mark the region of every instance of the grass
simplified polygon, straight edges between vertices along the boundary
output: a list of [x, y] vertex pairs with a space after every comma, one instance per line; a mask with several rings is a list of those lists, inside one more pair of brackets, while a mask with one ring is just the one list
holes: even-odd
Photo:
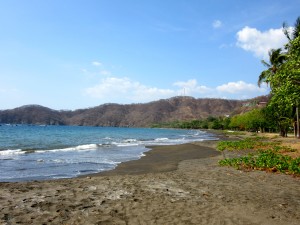
[[283, 146], [278, 142], [273, 142], [268, 139], [264, 137], [257, 137], [253, 138], [245, 138], [244, 140], [236, 141], [220, 141], [217, 146], [217, 149], [222, 152], [226, 150], [231, 151], [240, 151], [252, 149], [254, 152], [245, 156], [233, 158], [226, 158], [219, 161], [219, 165], [224, 166], [229, 166], [233, 167], [237, 169], [256, 170], [262, 170], [274, 172], [279, 172], [287, 174], [300, 175], [300, 157], [294, 158], [290, 156], [284, 154], [284, 153], [297, 151], [296, 150], [287, 146]]

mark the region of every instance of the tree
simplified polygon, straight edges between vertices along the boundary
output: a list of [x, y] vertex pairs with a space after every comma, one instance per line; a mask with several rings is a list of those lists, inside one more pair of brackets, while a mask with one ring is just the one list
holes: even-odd
[[264, 114], [261, 109], [254, 109], [247, 113], [246, 121], [247, 121], [246, 125], [246, 129], [250, 131], [254, 131], [256, 132], [260, 131], [263, 132], [265, 131], [266, 123], [266, 119]]
[[[287, 59], [277, 71], [270, 79], [272, 83], [272, 88], [271, 92], [272, 96], [270, 103], [271, 106], [277, 108], [277, 113], [281, 113], [280, 118], [288, 118], [295, 119], [295, 111], [298, 111], [293, 109], [298, 109], [298, 104], [300, 101], [300, 35], [287, 44], [288, 53], [287, 54]], [[299, 137], [299, 125], [297, 125], [297, 131], [295, 134]], [[299, 124], [299, 120], [297, 116], [297, 124]]]
[[268, 52], [269, 56], [269, 63], [263, 60], [261, 61], [264, 66], [268, 67], [268, 69], [263, 71], [260, 75], [258, 79], [258, 85], [260, 88], [260, 85], [264, 82], [268, 84], [269, 82], [271, 87], [272, 87], [272, 83], [270, 83], [272, 76], [274, 76], [281, 65], [286, 61], [286, 57], [285, 53], [283, 53], [281, 48], [277, 48], [279, 49], [272, 49]]
[[287, 37], [289, 41], [291, 41], [295, 39], [300, 36], [300, 18], [299, 16], [296, 20], [296, 21], [293, 28], [290, 29], [287, 23], [285, 21], [283, 24], [283, 31], [286, 36]]
[[262, 82], [270, 83], [271, 91], [271, 99], [268, 105], [269, 111], [273, 112], [272, 117], [275, 117], [277, 121], [281, 136], [286, 136], [288, 128], [292, 125], [296, 114], [297, 128], [297, 132], [299, 136], [298, 102], [300, 102], [300, 17], [298, 17], [293, 28], [288, 27], [287, 23], [283, 23], [283, 31], [289, 41], [285, 46], [286, 52], [282, 52], [282, 49], [273, 49], [269, 51], [270, 63], [262, 62], [268, 69], [263, 71], [258, 78], [258, 86], [260, 86]]
[[231, 128], [241, 130], [253, 131], [257, 132], [259, 131], [264, 132], [264, 131], [267, 126], [267, 122], [266, 115], [263, 110], [264, 109], [254, 109], [248, 112], [232, 117], [231, 121], [229, 125]]

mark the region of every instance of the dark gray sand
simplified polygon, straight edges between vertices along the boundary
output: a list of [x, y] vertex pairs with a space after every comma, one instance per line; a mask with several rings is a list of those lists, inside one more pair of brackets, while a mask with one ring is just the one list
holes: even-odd
[[260, 171], [245, 172], [225, 167], [219, 167], [217, 161], [223, 157], [214, 148], [216, 141], [207, 141], [198, 143], [175, 146], [164, 146], [156, 147], [147, 153], [142, 159], [120, 164], [115, 170], [99, 174], [79, 178], [48, 181], [12, 183], [0, 183], [0, 224], [125, 224], [135, 225], [160, 224], [237, 224], [248, 225], [253, 224], [276, 225], [281, 224], [298, 225], [300, 220], [300, 180], [291, 176], [280, 174], [273, 174]]
[[166, 172], [176, 170], [180, 161], [191, 159], [205, 158], [219, 155], [219, 152], [209, 147], [201, 147], [201, 150], [199, 150], [199, 145], [193, 144], [181, 144], [183, 145], [167, 146], [152, 146], [150, 151], [145, 153], [146, 156], [141, 158], [142, 159], [122, 163], [113, 170], [101, 173], [98, 175], [109, 175], [140, 174], [151, 173]]

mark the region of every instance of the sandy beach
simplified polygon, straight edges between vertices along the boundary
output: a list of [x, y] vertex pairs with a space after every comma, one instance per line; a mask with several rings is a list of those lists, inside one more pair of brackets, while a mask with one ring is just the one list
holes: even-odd
[[78, 178], [57, 180], [13, 183], [0, 183], [0, 224], [121, 224], [146, 224], [237, 224], [250, 225], [254, 224], [275, 225], [298, 225], [300, 220], [300, 179], [288, 175], [258, 171], [247, 172], [218, 166], [218, 160], [222, 159], [222, 155], [215, 150], [216, 140], [173, 146], [160, 146], [154, 147], [141, 159], [120, 164], [115, 170], [93, 175]]

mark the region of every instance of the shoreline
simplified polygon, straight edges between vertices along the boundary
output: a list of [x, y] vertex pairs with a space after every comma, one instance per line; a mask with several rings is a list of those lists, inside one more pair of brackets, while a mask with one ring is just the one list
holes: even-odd
[[[112, 170], [104, 171], [99, 173], [84, 175], [78, 177], [108, 176], [115, 175], [135, 175], [149, 173], [157, 173], [173, 171], [177, 169], [178, 165], [181, 161], [192, 159], [196, 159], [203, 158], [212, 157], [222, 154], [216, 150], [211, 147], [206, 147], [200, 144], [203, 142], [194, 142], [190, 143], [175, 145], [150, 146], [146, 146], [146, 148], [150, 148], [150, 150], [144, 153], [144, 156], [138, 159], [120, 163], [117, 167]], [[210, 141], [202, 141], [205, 142], [209, 142], [216, 143], [217, 141], [214, 140]]]
[[157, 146], [147, 152], [145, 156], [138, 160], [121, 163], [115, 170], [74, 178], [54, 180], [12, 183], [0, 183], [0, 224], [116, 224], [120, 225], [151, 224], [236, 224], [295, 225], [299, 223], [300, 217], [300, 180], [283, 174], [273, 174], [260, 171], [247, 172], [218, 166], [218, 160], [222, 158], [221, 154], [215, 150], [215, 146], [218, 141], [204, 141], [174, 146]]
[[[183, 144], [173, 145], [162, 145], [144, 146], [151, 150], [146, 151], [142, 157], [136, 160], [132, 160], [118, 164], [114, 169], [97, 173], [82, 175], [78, 176], [78, 178], [101, 176], [122, 175], [130, 175], [148, 173], [152, 173], [167, 172], [176, 170], [180, 162], [185, 160], [203, 158], [216, 156], [222, 154], [216, 150], [216, 146], [219, 141], [231, 139], [231, 138], [219, 132], [213, 130], [206, 131], [206, 132], [214, 134], [217, 140], [206, 140], [187, 143]], [[166, 151], [171, 149], [171, 151], [166, 152]]]

